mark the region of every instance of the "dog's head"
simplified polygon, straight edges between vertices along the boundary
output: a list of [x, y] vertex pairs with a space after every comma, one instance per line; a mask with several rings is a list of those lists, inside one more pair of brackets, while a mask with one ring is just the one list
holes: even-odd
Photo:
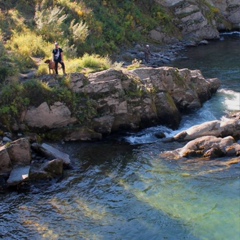
[[43, 62], [49, 64], [51, 61], [52, 60], [48, 59]]

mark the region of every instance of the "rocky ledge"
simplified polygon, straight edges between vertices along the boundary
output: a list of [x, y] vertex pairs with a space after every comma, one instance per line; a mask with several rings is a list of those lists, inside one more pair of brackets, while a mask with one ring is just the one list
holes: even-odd
[[[74, 107], [78, 111], [71, 111], [72, 107], [66, 102], [56, 102], [50, 105], [46, 102], [39, 103], [39, 106], [30, 106], [27, 110], [23, 112], [20, 119], [16, 119], [15, 130], [18, 131], [31, 130], [37, 133], [43, 133], [47, 136], [57, 136], [64, 141], [89, 140], [98, 140], [105, 136], [114, 132], [125, 130], [137, 130], [159, 124], [168, 126], [174, 129], [178, 127], [183, 113], [190, 112], [197, 109], [215, 93], [220, 86], [220, 80], [215, 78], [209, 79], [205, 79], [199, 70], [180, 69], [171, 67], [161, 67], [157, 68], [147, 67], [130, 70], [116, 70], [112, 69], [96, 73], [91, 74], [87, 77], [80, 73], [76, 73], [68, 75], [68, 88], [79, 97]], [[46, 76], [50, 86], [59, 83], [51, 76]]]
[[[101, 139], [105, 135], [122, 130], [137, 130], [158, 124], [169, 126], [175, 130], [179, 125], [182, 113], [193, 111], [201, 107], [204, 102], [211, 98], [220, 86], [220, 82], [217, 78], [209, 79], [205, 79], [199, 70], [179, 69], [171, 67], [160, 67], [158, 68], [146, 67], [129, 71], [125, 70], [108, 70], [92, 74], [87, 77], [79, 73], [70, 74], [68, 77], [68, 88], [79, 97], [79, 105], [75, 107], [77, 113], [70, 110], [71, 108], [67, 102], [54, 102], [51, 106], [47, 102], [43, 102], [38, 106], [31, 106], [22, 113], [20, 119], [15, 119], [14, 132], [24, 132], [19, 139], [11, 141], [10, 136], [6, 136], [1, 140], [8, 143], [0, 147], [0, 190], [6, 188], [13, 186], [19, 186], [26, 182], [43, 180], [48, 179], [56, 179], [62, 176], [63, 169], [71, 166], [71, 161], [68, 155], [45, 143], [41, 144], [38, 143], [38, 134], [51, 135], [57, 134], [59, 140], [66, 141], [81, 141]], [[50, 87], [60, 83], [52, 76], [46, 76]], [[78, 114], [88, 113], [86, 121], [82, 121]], [[182, 134], [178, 139], [182, 139], [187, 134]], [[31, 130], [34, 134], [28, 134]]]

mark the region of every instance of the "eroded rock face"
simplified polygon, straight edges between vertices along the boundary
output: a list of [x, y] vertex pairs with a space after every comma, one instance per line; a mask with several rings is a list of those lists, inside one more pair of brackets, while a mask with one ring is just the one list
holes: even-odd
[[[67, 106], [63, 103], [57, 102], [50, 106], [45, 102], [36, 108], [29, 108], [22, 120], [27, 126], [40, 131], [51, 130], [62, 132], [61, 138], [67, 141], [101, 139], [103, 135], [122, 130], [135, 130], [160, 124], [169, 126], [174, 129], [177, 128], [181, 120], [181, 114], [186, 111], [187, 112], [197, 109], [216, 92], [220, 85], [219, 79], [205, 79], [199, 70], [179, 69], [171, 67], [160, 67], [158, 68], [146, 67], [130, 71], [119, 71], [112, 69], [96, 73], [90, 74], [88, 78], [78, 74], [73, 74], [69, 76], [69, 86], [72, 91], [82, 97], [77, 106], [74, 106], [77, 112], [71, 112]], [[74, 115], [83, 120], [78, 120]]]
[[[239, 0], [230, 0], [232, 1], [226, 0], [211, 0], [212, 4], [220, 10], [227, 21], [229, 21], [233, 26], [233, 28], [239, 28], [240, 26], [240, 4]], [[224, 28], [224, 26], [219, 25], [219, 28]]]
[[[203, 102], [209, 99], [212, 95], [220, 86], [220, 81], [217, 79], [205, 79], [199, 70], [180, 69], [169, 67], [160, 67], [155, 69], [151, 68], [145, 68], [137, 69], [133, 71], [140, 78], [147, 88], [154, 89], [158, 92], [168, 92], [172, 98], [179, 110], [193, 110], [201, 107]], [[164, 101], [161, 103], [164, 104]]]
[[71, 117], [71, 113], [67, 106], [63, 103], [59, 102], [54, 103], [54, 105], [50, 106], [45, 102], [43, 102], [40, 106], [36, 108], [34, 107], [30, 108], [27, 112], [23, 114], [23, 118], [27, 125], [31, 127], [42, 128], [44, 127], [49, 128], [57, 128], [69, 125], [70, 124], [76, 122], [76, 118]]
[[[240, 25], [240, 2], [237, 0], [228, 1], [230, 0], [210, 0], [202, 1], [180, 0], [156, 0], [156, 2], [166, 8], [172, 12], [173, 17], [176, 27], [181, 35], [183, 39], [188, 41], [189, 39], [193, 40], [200, 41], [204, 39], [219, 39], [219, 30], [228, 30], [230, 26], [230, 28], [235, 29], [239, 29]], [[158, 27], [150, 32], [150, 37], [158, 42], [165, 43], [171, 43], [172, 39], [160, 28], [162, 27]]]

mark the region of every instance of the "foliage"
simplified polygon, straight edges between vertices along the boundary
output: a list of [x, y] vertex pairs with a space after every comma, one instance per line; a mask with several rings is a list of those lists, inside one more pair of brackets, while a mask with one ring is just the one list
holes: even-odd
[[[87, 73], [95, 72], [108, 69], [111, 68], [121, 68], [119, 67], [123, 64], [122, 63], [116, 64], [117, 63], [112, 64], [111, 60], [107, 57], [103, 57], [99, 55], [94, 54], [90, 55], [88, 54], [84, 54], [84, 56], [80, 58], [67, 59], [65, 62], [65, 65], [67, 73], [71, 73], [80, 72], [84, 74], [89, 74]], [[37, 75], [40, 76], [48, 73], [48, 65], [44, 63], [42, 63], [38, 68]]]
[[43, 37], [45, 41], [53, 42], [58, 41], [62, 39], [64, 35], [64, 31], [62, 30], [62, 26], [68, 15], [64, 14], [63, 15], [64, 8], [61, 8], [56, 6], [54, 7], [41, 10], [37, 10], [35, 14], [35, 21], [37, 28], [37, 33]]
[[44, 57], [47, 53], [48, 48], [46, 48], [47, 44], [43, 40], [42, 36], [38, 35], [37, 35], [33, 32], [29, 31], [25, 31], [27, 32], [17, 33], [15, 32], [12, 37], [11, 42], [10, 40], [7, 46], [7, 47], [13, 51], [17, 52], [20, 55], [24, 57], [31, 57], [29, 56], [38, 57]]
[[129, 70], [133, 70], [139, 68], [141, 65], [142, 61], [140, 60], [135, 59], [133, 60], [131, 65], [129, 65], [127, 69]]
[[30, 105], [33, 106], [38, 107], [41, 103], [46, 102], [50, 105], [57, 101], [64, 102], [69, 108], [72, 112], [74, 116], [78, 119], [80, 123], [84, 123], [97, 114], [95, 102], [86, 95], [72, 92], [68, 87], [67, 84], [62, 83], [60, 86], [53, 87], [49, 87], [47, 83], [37, 80], [30, 80], [23, 83], [17, 82], [1, 86], [0, 101], [0, 123], [2, 124], [10, 130], [11, 130], [12, 124], [19, 121], [21, 115]]
[[83, 42], [86, 40], [86, 39], [89, 33], [88, 31], [88, 27], [86, 23], [81, 22], [77, 23], [75, 23], [75, 20], [72, 20], [70, 24], [70, 29], [72, 36], [73, 39], [75, 43], [80, 42], [78, 41]]
[[22, 97], [22, 93], [23, 89], [21, 85], [17, 84], [9, 84], [2, 88], [0, 96], [0, 120], [6, 127], [10, 128], [11, 124], [13, 124], [15, 118], [19, 117], [20, 111], [24, 109], [24, 107], [28, 105], [29, 103], [29, 99], [27, 98]]
[[98, 71], [105, 70], [111, 67], [111, 60], [107, 57], [101, 57], [100, 55], [92, 54], [94, 55], [85, 54], [84, 55], [80, 60], [80, 66], [83, 68], [88, 68], [93, 70], [91, 71]]
[[[20, 67], [21, 71], [34, 66], [34, 64], [31, 60], [32, 57], [49, 58], [52, 52], [52, 45], [55, 41], [59, 42], [64, 51], [65, 61], [69, 59], [78, 59], [86, 53], [90, 56], [97, 56], [97, 62], [100, 55], [104, 56], [118, 51], [122, 45], [127, 45], [137, 42], [146, 41], [149, 31], [159, 25], [164, 26], [164, 30], [171, 32], [173, 28], [170, 14], [152, 0], [147, 0], [143, 1], [139, 0], [132, 1], [84, 0], [31, 0], [10, 0], [6, 2], [0, 0], [0, 8], [2, 5], [5, 11], [0, 11], [0, 30], [2, 30], [4, 39], [8, 39], [7, 43], [8, 49], [14, 52], [18, 65], [20, 62]], [[98, 70], [105, 69], [105, 67], [96, 67]], [[38, 71], [44, 72], [43, 68]], [[90, 66], [94, 62], [91, 60]]]
[[12, 54], [8, 54], [1, 40], [0, 42], [0, 86], [3, 82], [4, 84], [6, 80], [9, 76], [12, 76], [18, 73], [18, 68], [16, 64], [14, 62], [14, 55]]

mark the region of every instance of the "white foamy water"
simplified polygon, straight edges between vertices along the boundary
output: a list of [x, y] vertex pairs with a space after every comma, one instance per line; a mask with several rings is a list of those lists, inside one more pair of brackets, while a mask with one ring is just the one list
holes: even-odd
[[221, 89], [219, 92], [225, 95], [225, 98], [223, 103], [225, 107], [228, 111], [240, 111], [240, 93], [238, 92], [236, 92], [232, 90], [227, 90]]

